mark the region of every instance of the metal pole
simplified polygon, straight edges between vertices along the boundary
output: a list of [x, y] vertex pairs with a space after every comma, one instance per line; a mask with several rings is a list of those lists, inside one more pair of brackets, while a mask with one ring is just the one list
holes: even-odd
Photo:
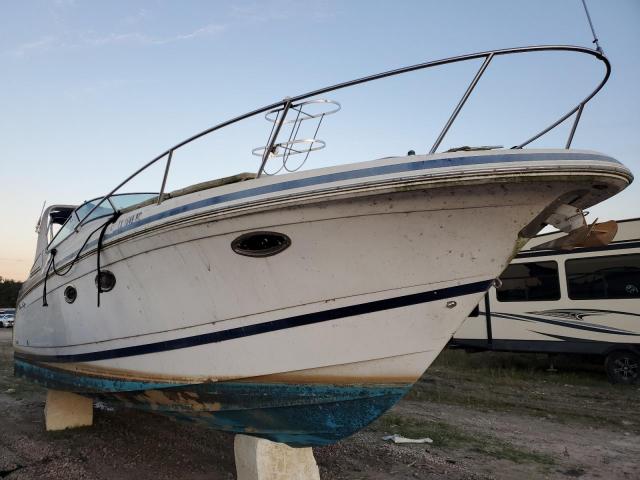
[[286, 170], [286, 164], [290, 155], [291, 151], [290, 146], [292, 145], [291, 142], [296, 137], [302, 122], [297, 122], [302, 112], [302, 105], [298, 108], [293, 108], [298, 112], [294, 121], [292, 125], [291, 131], [289, 137], [287, 141], [287, 146], [288, 146], [286, 151], [283, 155], [283, 165]]
[[164, 174], [158, 199], [157, 205], [160, 205], [162, 202], [163, 196], [170, 167], [172, 159], [173, 151], [174, 150], [170, 150], [168, 156]]
[[42, 217], [46, 204], [46, 199], [43, 203], [43, 204], [40, 215], [39, 215], [36, 227], [36, 233], [40, 233], [40, 229]]
[[588, 21], [590, 27], [592, 32], [593, 38], [593, 42], [596, 46], [596, 50], [602, 54], [604, 55], [604, 52], [599, 43], [590, 15], [589, 11], [587, 7], [586, 2], [585, 0], [582, 0], [583, 5]]
[[266, 163], [273, 148], [276, 140], [279, 134], [281, 128], [286, 118], [287, 113], [291, 106], [292, 102], [291, 98], [287, 97], [284, 101], [283, 111], [279, 122], [265, 149], [260, 167], [257, 174], [257, 178], [259, 178], [264, 170]]
[[580, 104], [580, 105], [576, 114], [576, 117], [569, 135], [565, 148], [568, 149], [570, 148], [574, 135], [582, 113], [583, 112], [584, 104]]
[[461, 99], [432, 147], [429, 153], [433, 155], [437, 149], [459, 113], [481, 77], [495, 54], [492, 53], [488, 55]]
[[485, 315], [486, 324], [487, 338], [488, 345], [491, 347], [493, 338], [492, 337], [491, 308], [490, 307], [489, 292], [487, 292], [484, 297]]
[[521, 149], [527, 145], [541, 137], [565, 121], [578, 110], [581, 106], [577, 106], [563, 116], [551, 125], [546, 128], [524, 142], [516, 146], [513, 146], [512, 149]]

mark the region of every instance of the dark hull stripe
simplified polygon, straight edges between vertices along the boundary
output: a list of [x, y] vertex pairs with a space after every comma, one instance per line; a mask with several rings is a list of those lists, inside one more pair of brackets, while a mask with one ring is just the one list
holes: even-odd
[[563, 153], [547, 153], [533, 154], [529, 153], [515, 154], [504, 154], [480, 156], [477, 155], [438, 159], [427, 159], [419, 161], [359, 169], [322, 175], [257, 187], [212, 197], [171, 209], [145, 218], [126, 226], [117, 229], [105, 236], [105, 239], [121, 233], [158, 220], [193, 210], [236, 200], [294, 189], [348, 180], [422, 170], [429, 170], [440, 168], [487, 164], [535, 161], [552, 161], [573, 159], [582, 161], [593, 160], [621, 164], [613, 158], [595, 154], [581, 154], [572, 152], [571, 154]]
[[413, 294], [328, 310], [295, 316], [227, 330], [171, 340], [141, 345], [87, 353], [62, 355], [38, 355], [16, 352], [14, 357], [23, 359], [44, 362], [88, 362], [155, 353], [226, 341], [271, 332], [329, 321], [347, 317], [366, 314], [425, 303], [455, 297], [484, 292], [491, 286], [491, 279], [480, 282]]
[[[356, 179], [407, 172], [413, 172], [421, 170], [431, 170], [440, 168], [470, 166], [487, 164], [538, 161], [558, 161], [565, 160], [588, 161], [600, 161], [622, 165], [616, 160], [605, 155], [570, 152], [566, 153], [529, 153], [463, 156], [450, 158], [432, 159], [345, 171], [271, 184], [207, 198], [157, 213], [125, 225], [116, 228], [105, 235], [104, 239], [107, 240], [130, 230], [135, 229], [150, 223], [194, 210], [243, 199], [300, 188]], [[74, 256], [75, 252], [61, 259], [60, 266]], [[92, 241], [87, 245], [86, 250], [91, 250], [98, 242]]]

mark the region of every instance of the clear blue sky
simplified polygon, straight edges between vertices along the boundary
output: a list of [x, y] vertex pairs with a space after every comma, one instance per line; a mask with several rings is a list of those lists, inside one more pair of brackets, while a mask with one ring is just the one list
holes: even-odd
[[[0, 204], [4, 208], [0, 235], [0, 276], [24, 279], [31, 264], [36, 237], [33, 230], [42, 203], [76, 203], [103, 194], [140, 165], [183, 138], [227, 118], [281, 98], [359, 76], [427, 60], [488, 49], [535, 44], [564, 44], [591, 46], [591, 37], [580, 0], [516, 1], [263, 1], [259, 2], [167, 1], [0, 1]], [[328, 143], [327, 149], [311, 157], [307, 167], [366, 160], [394, 154], [427, 151], [479, 64], [464, 64], [380, 82], [361, 89], [328, 95], [342, 103], [343, 111], [326, 119], [319, 136]], [[493, 144], [509, 146], [525, 139], [577, 103], [599, 80], [603, 69], [591, 59], [558, 54], [495, 60], [441, 148], [463, 145]], [[573, 147], [602, 151], [619, 159], [636, 172], [640, 172], [640, 2], [636, 1], [588, 1], [601, 44], [614, 66], [611, 81], [586, 109]], [[257, 159], [249, 151], [265, 142], [269, 125], [261, 118], [177, 155], [169, 188], [243, 171], [256, 171]], [[591, 211], [605, 219], [639, 216], [640, 187], [635, 183], [624, 193]], [[569, 124], [534, 146], [562, 147]], [[133, 188], [158, 190], [159, 172], [155, 170]]]

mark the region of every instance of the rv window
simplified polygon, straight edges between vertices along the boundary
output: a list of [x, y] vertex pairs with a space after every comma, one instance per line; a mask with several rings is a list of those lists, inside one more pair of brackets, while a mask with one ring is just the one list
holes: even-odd
[[631, 254], [627, 255], [603, 256], [570, 260], [565, 262], [569, 297], [574, 300], [640, 298], [640, 254]]
[[547, 261], [543, 262], [534, 262], [510, 264], [500, 277], [502, 284], [497, 290], [497, 299], [502, 302], [525, 301], [534, 301], [557, 300], [560, 298], [560, 290], [558, 272], [558, 264], [554, 261]]

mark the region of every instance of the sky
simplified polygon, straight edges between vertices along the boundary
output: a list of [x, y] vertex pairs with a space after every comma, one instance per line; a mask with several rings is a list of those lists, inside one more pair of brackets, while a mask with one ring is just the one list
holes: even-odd
[[[0, 203], [3, 217], [0, 229], [0, 277], [24, 280], [33, 261], [36, 241], [35, 226], [43, 204], [77, 204], [104, 194], [144, 163], [190, 135], [229, 118], [291, 96], [350, 79], [424, 61], [485, 50], [539, 44], [570, 44], [591, 47], [592, 38], [580, 0], [394, 1], [273, 0], [253, 1], [162, 1], [0, 0]], [[324, 119], [318, 135], [328, 147], [309, 156], [305, 169], [428, 150], [480, 64], [476, 61], [409, 74], [325, 95], [343, 106], [341, 111]], [[604, 70], [602, 64], [582, 54], [530, 54], [494, 60], [439, 149], [465, 145], [512, 145], [520, 143], [571, 109], [599, 83]], [[640, 2], [636, 0], [588, 0], [599, 40], [614, 69], [604, 90], [586, 107], [572, 147], [599, 151], [617, 158], [637, 174], [640, 170]], [[243, 171], [257, 171], [259, 160], [250, 150], [265, 144], [271, 125], [260, 115], [176, 153], [167, 190]], [[589, 218], [618, 219], [640, 216], [640, 181], [619, 195], [591, 209]], [[159, 164], [128, 186], [129, 191], [158, 191], [163, 167]], [[530, 146], [564, 147], [569, 122]], [[316, 127], [306, 121], [307, 137]]]

